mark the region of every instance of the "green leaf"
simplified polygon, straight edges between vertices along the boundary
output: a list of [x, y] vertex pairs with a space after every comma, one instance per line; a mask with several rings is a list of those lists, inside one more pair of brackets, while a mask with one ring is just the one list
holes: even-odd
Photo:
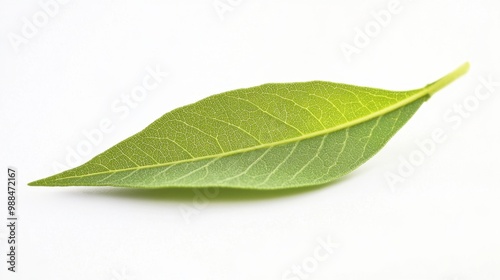
[[277, 189], [320, 184], [332, 181], [354, 170], [379, 151], [431, 95], [465, 73], [470, 65], [466, 63], [443, 78], [420, 89], [407, 91], [392, 91], [321, 81], [293, 83], [275, 83], [221, 93], [167, 113], [140, 132], [123, 141], [80, 166], [53, 176], [30, 183], [31, 186], [115, 186], [149, 188], [176, 187], [205, 187], [214, 186], [256, 189]]

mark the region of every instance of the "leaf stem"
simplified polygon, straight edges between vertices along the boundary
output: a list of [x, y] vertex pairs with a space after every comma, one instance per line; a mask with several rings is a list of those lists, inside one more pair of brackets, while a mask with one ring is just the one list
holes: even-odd
[[425, 88], [426, 90], [430, 96], [432, 95], [436, 92], [445, 87], [452, 82], [458, 78], [463, 75], [468, 71], [470, 66], [469, 62], [465, 62], [457, 68], [448, 74], [436, 81], [427, 85]]

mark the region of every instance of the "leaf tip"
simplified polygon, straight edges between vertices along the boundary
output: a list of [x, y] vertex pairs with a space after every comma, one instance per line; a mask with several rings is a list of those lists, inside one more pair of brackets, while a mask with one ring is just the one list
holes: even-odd
[[29, 186], [35, 186], [33, 187], [42, 186], [56, 186], [53, 182], [55, 181], [51, 180], [50, 181], [50, 177], [46, 178], [33, 181], [27, 184]]
[[43, 180], [35, 180], [37, 181], [33, 181], [27, 184], [29, 186], [44, 186], [43, 184]]

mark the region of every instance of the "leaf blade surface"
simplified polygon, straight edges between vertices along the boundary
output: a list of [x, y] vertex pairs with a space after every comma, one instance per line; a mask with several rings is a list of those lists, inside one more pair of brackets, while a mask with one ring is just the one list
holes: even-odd
[[140, 132], [112, 147], [79, 167], [30, 183], [30, 185], [53, 186], [118, 186], [152, 188], [169, 187], [198, 187], [217, 186], [262, 189], [275, 189], [320, 184], [334, 180], [352, 171], [379, 151], [387, 142], [411, 117], [429, 96], [467, 71], [469, 64], [465, 64], [443, 78], [421, 89], [408, 91], [392, 91], [320, 81], [293, 83], [269, 84], [222, 93], [174, 110], [164, 115]]

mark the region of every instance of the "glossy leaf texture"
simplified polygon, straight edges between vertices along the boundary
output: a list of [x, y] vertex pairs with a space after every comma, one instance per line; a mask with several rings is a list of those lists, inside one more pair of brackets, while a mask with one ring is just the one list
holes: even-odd
[[29, 183], [33, 186], [116, 186], [146, 188], [181, 187], [227, 187], [257, 189], [278, 189], [321, 184], [332, 181], [354, 170], [379, 151], [431, 95], [466, 72], [469, 66], [467, 62], [441, 79], [420, 89], [407, 91], [393, 91], [321, 81], [264, 84], [260, 86], [235, 90], [215, 95], [167, 113], [140, 132], [119, 143], [80, 166], [53, 176]]

